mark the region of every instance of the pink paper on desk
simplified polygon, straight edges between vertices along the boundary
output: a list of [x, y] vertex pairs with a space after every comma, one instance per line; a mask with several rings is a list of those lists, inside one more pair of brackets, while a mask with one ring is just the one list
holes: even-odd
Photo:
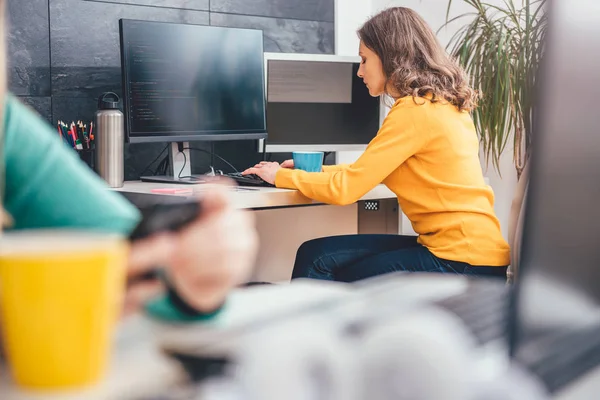
[[152, 188], [151, 193], [162, 194], [192, 194], [193, 190], [192, 189], [172, 188], [160, 188], [158, 189], [153, 189]]

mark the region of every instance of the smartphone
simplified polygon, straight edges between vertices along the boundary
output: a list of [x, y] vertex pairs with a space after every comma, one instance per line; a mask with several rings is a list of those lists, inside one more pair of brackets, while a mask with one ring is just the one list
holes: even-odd
[[131, 241], [139, 240], [161, 232], [175, 232], [183, 228], [200, 216], [201, 210], [201, 201], [198, 199], [179, 201], [171, 203], [159, 203], [140, 208], [142, 217], [140, 221], [129, 237]]
[[[129, 237], [132, 242], [149, 237], [154, 234], [158, 234], [164, 232], [176, 232], [184, 228], [200, 216], [202, 208], [200, 200], [198, 198], [170, 203], [158, 203], [143, 207], [140, 207], [142, 217], [140, 221]], [[176, 290], [169, 280], [166, 273], [162, 270], [161, 266], [156, 266], [156, 269], [135, 278], [129, 284], [145, 280], [156, 279], [162, 280], [167, 289], [168, 298], [173, 305], [180, 311], [191, 316], [199, 314], [190, 306], [177, 294]]]

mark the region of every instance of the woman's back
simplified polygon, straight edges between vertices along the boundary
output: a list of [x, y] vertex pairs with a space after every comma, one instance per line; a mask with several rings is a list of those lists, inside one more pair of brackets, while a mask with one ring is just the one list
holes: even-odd
[[499, 222], [493, 211], [494, 196], [490, 187], [485, 184], [479, 158], [479, 145], [474, 125], [469, 114], [446, 102], [431, 102], [430, 99], [405, 97], [395, 103], [382, 127], [395, 131], [388, 134], [421, 136], [421, 144], [413, 155], [397, 167], [383, 182], [398, 196], [400, 207], [411, 221], [414, 229], [420, 236], [419, 241], [439, 257], [468, 263], [474, 265], [508, 265], [509, 248], [502, 237]]

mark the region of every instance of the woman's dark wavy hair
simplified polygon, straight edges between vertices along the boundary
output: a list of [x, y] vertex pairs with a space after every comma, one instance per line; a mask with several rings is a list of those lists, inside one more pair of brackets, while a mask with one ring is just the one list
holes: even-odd
[[472, 111], [476, 106], [478, 94], [469, 86], [467, 75], [461, 66], [447, 54], [440, 44], [431, 28], [427, 24], [414, 10], [402, 7], [395, 7], [384, 10], [368, 20], [358, 31], [358, 35], [363, 44], [376, 53], [381, 60], [386, 78], [386, 94], [391, 90], [402, 97], [408, 96], [419, 97], [430, 95], [434, 103], [443, 99], [456, 106], [460, 110]]

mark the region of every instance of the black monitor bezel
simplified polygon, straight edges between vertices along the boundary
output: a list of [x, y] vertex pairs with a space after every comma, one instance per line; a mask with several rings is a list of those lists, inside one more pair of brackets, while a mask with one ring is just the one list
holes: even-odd
[[199, 26], [204, 28], [227, 29], [250, 31], [258, 31], [264, 37], [263, 31], [259, 29], [221, 27], [206, 25], [140, 20], [123, 18], [119, 20], [119, 34], [121, 65], [122, 91], [122, 97], [124, 117], [125, 141], [130, 143], [173, 142], [208, 141], [256, 140], [267, 138], [267, 105], [265, 81], [264, 48], [264, 39], [261, 40], [262, 58], [262, 70], [261, 77], [263, 94], [264, 108], [263, 123], [264, 129], [227, 131], [204, 131], [182, 132], [176, 135], [170, 134], [161, 134], [141, 136], [134, 134], [132, 137], [129, 110], [129, 98], [127, 95], [128, 87], [127, 58], [124, 34], [124, 24], [129, 22], [138, 23]]

